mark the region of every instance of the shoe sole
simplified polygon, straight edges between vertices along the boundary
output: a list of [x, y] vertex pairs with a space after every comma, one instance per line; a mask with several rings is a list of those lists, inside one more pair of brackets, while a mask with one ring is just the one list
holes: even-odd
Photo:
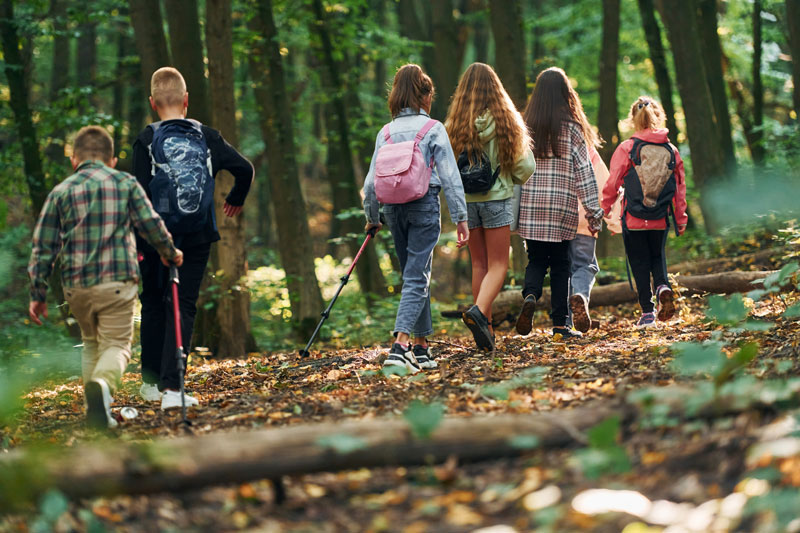
[[392, 361], [387, 360], [382, 366], [383, 368], [390, 367], [399, 367], [406, 368], [410, 373], [414, 374], [420, 371], [422, 367], [418, 368], [415, 367], [409, 363], [403, 363]]
[[90, 428], [97, 429], [107, 429], [109, 424], [103, 399], [102, 387], [97, 382], [88, 382], [85, 387], [85, 393], [87, 405], [87, 423]]
[[654, 327], [658, 326], [657, 325], [656, 321], [646, 324], [638, 325], [640, 324], [635, 325], [635, 328], [638, 329], [644, 329]]
[[586, 302], [580, 295], [576, 294], [570, 297], [570, 306], [573, 317], [573, 325], [575, 329], [582, 333], [586, 333], [591, 327], [591, 320], [589, 316]]
[[462, 320], [471, 332], [478, 348], [485, 351], [493, 351], [491, 340], [482, 330], [476, 321], [465, 312], [462, 315]]
[[672, 318], [675, 312], [675, 306], [672, 291], [667, 289], [661, 292], [659, 296], [659, 304], [660, 304], [657, 317], [659, 321], [666, 321]]
[[521, 311], [516, 323], [515, 328], [518, 334], [523, 335], [528, 335], [532, 329], [532, 322], [536, 307], [536, 303], [533, 301], [524, 300]]

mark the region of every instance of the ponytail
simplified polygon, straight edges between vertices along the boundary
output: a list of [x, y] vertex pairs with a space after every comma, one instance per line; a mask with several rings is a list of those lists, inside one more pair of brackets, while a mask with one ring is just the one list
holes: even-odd
[[655, 100], [648, 96], [640, 96], [631, 106], [627, 122], [637, 131], [663, 127], [665, 119], [665, 114], [660, 104]]

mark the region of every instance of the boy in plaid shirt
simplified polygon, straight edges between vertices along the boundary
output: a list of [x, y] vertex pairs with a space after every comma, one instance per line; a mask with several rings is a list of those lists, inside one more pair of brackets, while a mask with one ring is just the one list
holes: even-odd
[[133, 228], [158, 250], [164, 263], [182, 264], [183, 254], [174, 245], [171, 237], [159, 215], [154, 211], [143, 189], [131, 175], [113, 169], [116, 162], [111, 136], [101, 127], [89, 126], [80, 130], [75, 138], [71, 160], [75, 173], [54, 188], [46, 199], [34, 231], [32, 253], [28, 268], [31, 284], [30, 318], [41, 326], [40, 316], [48, 316], [46, 300], [47, 281], [59, 256], [66, 299], [81, 329], [83, 343], [82, 368], [89, 425], [96, 428], [112, 427], [117, 425], [110, 412], [111, 397], [130, 359], [133, 330], [133, 311], [137, 295], [139, 274]]

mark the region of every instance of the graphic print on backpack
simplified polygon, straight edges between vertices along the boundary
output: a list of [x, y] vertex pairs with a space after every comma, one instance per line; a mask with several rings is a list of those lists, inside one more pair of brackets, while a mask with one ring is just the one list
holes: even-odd
[[626, 210], [635, 217], [647, 220], [653, 220], [667, 218], [669, 207], [676, 192], [677, 184], [674, 173], [676, 162], [674, 150], [669, 143], [652, 143], [635, 138], [633, 147], [630, 152], [630, 158], [633, 164], [624, 177]]
[[210, 153], [199, 122], [188, 120], [171, 120], [165, 123], [157, 123], [150, 125], [154, 130], [150, 151], [152, 171], [152, 179], [149, 186], [155, 210], [162, 216], [168, 229], [175, 233], [183, 233], [196, 230], [206, 224], [209, 214], [213, 208], [213, 198], [214, 184], [212, 176]]
[[493, 172], [491, 168], [491, 162], [484, 152], [480, 152], [480, 158], [473, 154], [471, 163], [468, 153], [465, 151], [458, 156], [457, 163], [465, 193], [484, 193], [489, 191], [494, 185], [499, 174], [500, 166]]

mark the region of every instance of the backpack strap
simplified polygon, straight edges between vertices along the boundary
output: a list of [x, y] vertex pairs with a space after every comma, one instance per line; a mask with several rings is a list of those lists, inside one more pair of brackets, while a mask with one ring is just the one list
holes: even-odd
[[382, 130], [384, 137], [385, 141], [390, 144], [394, 143], [393, 142], [391, 138], [389, 128], [389, 124], [386, 124]]
[[433, 127], [437, 124], [437, 121], [433, 119], [429, 119], [423, 127], [419, 131], [415, 137], [415, 144], [418, 144], [425, 136], [430, 130]]

